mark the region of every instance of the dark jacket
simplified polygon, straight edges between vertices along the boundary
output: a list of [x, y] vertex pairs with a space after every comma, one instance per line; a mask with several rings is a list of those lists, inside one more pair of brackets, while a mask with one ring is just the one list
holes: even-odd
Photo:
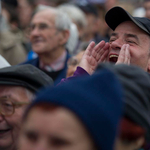
[[61, 70], [57, 72], [48, 72], [43, 70], [39, 68], [39, 57], [36, 58], [25, 62], [22, 64], [30, 64], [38, 68], [48, 74], [54, 81], [54, 85], [56, 85], [60, 82], [62, 78], [66, 78], [67, 66], [67, 62], [70, 57], [69, 53], [67, 51], [67, 56], [65, 62], [65, 67]]

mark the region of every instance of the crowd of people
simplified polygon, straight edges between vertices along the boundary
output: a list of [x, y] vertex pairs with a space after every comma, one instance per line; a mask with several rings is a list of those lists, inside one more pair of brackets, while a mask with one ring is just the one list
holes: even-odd
[[0, 108], [0, 150], [150, 150], [150, 49], [150, 0], [135, 1], [115, 0], [2, 0], [0, 4]]

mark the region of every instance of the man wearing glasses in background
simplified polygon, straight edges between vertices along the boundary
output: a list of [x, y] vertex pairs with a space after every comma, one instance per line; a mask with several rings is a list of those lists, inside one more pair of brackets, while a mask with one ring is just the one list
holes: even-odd
[[69, 55], [66, 50], [66, 44], [68, 40], [70, 35], [70, 31], [71, 21], [69, 17], [64, 13], [60, 11], [55, 8], [47, 7], [49, 8], [43, 8], [43, 10], [39, 10], [33, 17], [30, 26], [30, 41], [34, 52], [37, 53], [38, 57], [28, 61], [24, 63], [26, 64], [30, 64], [35, 66], [40, 69], [46, 73], [53, 79], [55, 84], [59, 83], [61, 79], [66, 77], [67, 66], [67, 62], [70, 56]]
[[0, 70], [0, 150], [16, 150], [16, 143], [18, 135], [20, 128], [21, 119], [23, 114], [26, 107], [34, 97], [34, 93], [38, 91], [40, 88], [48, 85], [52, 85], [52, 79], [47, 75], [35, 67], [31, 65], [22, 65], [18, 66], [13, 66], [1, 69]]

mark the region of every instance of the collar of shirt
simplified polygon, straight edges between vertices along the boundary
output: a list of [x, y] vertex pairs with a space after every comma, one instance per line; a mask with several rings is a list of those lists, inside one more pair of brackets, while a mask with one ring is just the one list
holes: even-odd
[[65, 50], [62, 55], [56, 60], [50, 64], [44, 64], [44, 63], [40, 61], [40, 68], [46, 71], [50, 72], [54, 71], [58, 71], [64, 68], [65, 64], [65, 61], [67, 56], [67, 52]]

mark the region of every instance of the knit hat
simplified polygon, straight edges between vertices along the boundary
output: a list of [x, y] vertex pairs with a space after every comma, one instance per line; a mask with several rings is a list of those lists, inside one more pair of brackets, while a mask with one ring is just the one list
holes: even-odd
[[149, 73], [146, 72], [140, 68], [139, 68], [135, 66], [130, 66], [123, 64], [118, 65], [106, 64], [102, 64], [96, 69], [100, 70], [106, 68], [111, 71], [115, 73], [123, 86], [124, 96], [124, 105], [125, 103], [124, 115], [138, 125], [139, 125], [145, 129], [146, 131], [146, 137], [147, 143], [150, 143], [150, 77]]
[[36, 104], [43, 103], [48, 103], [53, 104], [67, 108], [75, 113], [75, 114], [84, 125], [91, 136], [91, 138], [95, 143], [98, 149], [105, 150], [109, 150], [113, 149], [113, 146], [117, 131], [118, 123], [121, 117], [122, 107], [122, 88], [114, 74], [107, 70], [103, 70], [98, 72], [92, 76], [87, 76], [81, 77], [69, 82], [60, 85], [54, 88], [48, 88], [39, 94], [36, 99], [30, 106], [25, 114], [25, 118], [27, 117], [28, 113]]
[[9, 85], [18, 86], [22, 86], [34, 92], [37, 92], [40, 88], [45, 87], [49, 85], [52, 86], [53, 84], [53, 80], [45, 73], [32, 65], [26, 64], [28, 65], [21, 65], [11, 66], [0, 69], [0, 85]]

